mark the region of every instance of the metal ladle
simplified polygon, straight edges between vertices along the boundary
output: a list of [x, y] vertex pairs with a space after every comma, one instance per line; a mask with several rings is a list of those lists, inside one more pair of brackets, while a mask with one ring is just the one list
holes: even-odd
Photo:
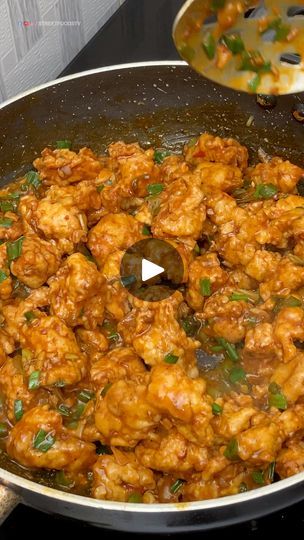
[[304, 0], [295, 1], [295, 5], [291, 5], [290, 0], [265, 0], [261, 1], [241, 0], [188, 0], [182, 7], [177, 15], [173, 27], [173, 38], [180, 56], [190, 64], [196, 71], [215, 82], [234, 89], [252, 93], [267, 94], [287, 94], [304, 91]]

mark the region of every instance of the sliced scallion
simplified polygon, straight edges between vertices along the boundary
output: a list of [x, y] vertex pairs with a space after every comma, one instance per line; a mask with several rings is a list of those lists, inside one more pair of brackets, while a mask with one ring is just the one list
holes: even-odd
[[56, 439], [52, 432], [46, 432], [45, 430], [41, 429], [36, 433], [33, 443], [33, 447], [38, 450], [44, 453], [48, 451], [55, 443]]

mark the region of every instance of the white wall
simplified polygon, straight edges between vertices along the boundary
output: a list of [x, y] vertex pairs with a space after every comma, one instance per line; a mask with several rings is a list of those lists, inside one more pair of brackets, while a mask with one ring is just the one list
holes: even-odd
[[[105, 23], [121, 4], [125, 0], [0, 0], [0, 102], [38, 84], [54, 79], [68, 64], [91, 38]], [[71, 21], [76, 24], [71, 25], [63, 24]]]

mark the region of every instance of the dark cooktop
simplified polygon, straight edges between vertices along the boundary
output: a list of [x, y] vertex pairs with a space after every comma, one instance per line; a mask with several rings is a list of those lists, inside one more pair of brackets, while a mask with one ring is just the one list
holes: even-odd
[[[155, 60], [173, 60], [178, 58], [170, 37], [172, 24], [174, 17], [184, 0], [126, 0], [122, 6], [62, 73], [66, 75], [107, 65], [132, 62]], [[19, 505], [1, 527], [0, 540], [10, 540], [23, 537], [40, 540], [45, 537], [50, 538], [62, 538], [66, 534], [71, 538], [100, 538], [103, 534], [108, 539], [119, 539], [122, 533], [94, 528], [84, 523], [50, 515]], [[291, 533], [301, 537], [304, 531], [304, 502], [292, 506], [285, 510], [263, 518], [208, 532], [191, 534], [191, 537], [211, 540], [224, 537], [248, 539], [275, 538], [288, 537]], [[134, 538], [135, 534], [123, 533], [125, 539]], [[168, 538], [169, 535], [157, 535], [157, 538]]]

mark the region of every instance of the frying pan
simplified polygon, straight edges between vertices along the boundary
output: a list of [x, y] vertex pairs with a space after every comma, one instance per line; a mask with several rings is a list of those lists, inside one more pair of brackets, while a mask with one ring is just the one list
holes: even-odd
[[[237, 138], [249, 148], [253, 161], [259, 148], [270, 154], [280, 155], [302, 165], [303, 126], [294, 119], [291, 112], [294, 105], [301, 101], [301, 94], [281, 97], [276, 108], [270, 111], [261, 109], [253, 96], [236, 93], [218, 86], [198, 76], [184, 62], [151, 62], [113, 66], [89, 71], [66, 77], [36, 88], [0, 105], [0, 177], [2, 185], [30, 169], [33, 159], [46, 145], [53, 145], [55, 140], [70, 139], [75, 149], [86, 145], [101, 153], [111, 141], [123, 139], [127, 142], [139, 140], [143, 146], [166, 147], [173, 150], [181, 149], [185, 141], [204, 131]], [[103, 527], [132, 532], [168, 533], [205, 530], [247, 520], [278, 510], [303, 499], [304, 473], [249, 492], [217, 499], [190, 503], [150, 505], [102, 501], [59, 491], [47, 485], [47, 481], [9, 461], [2, 453], [0, 457], [0, 510], [3, 519], [18, 501], [47, 512], [65, 515]]]

